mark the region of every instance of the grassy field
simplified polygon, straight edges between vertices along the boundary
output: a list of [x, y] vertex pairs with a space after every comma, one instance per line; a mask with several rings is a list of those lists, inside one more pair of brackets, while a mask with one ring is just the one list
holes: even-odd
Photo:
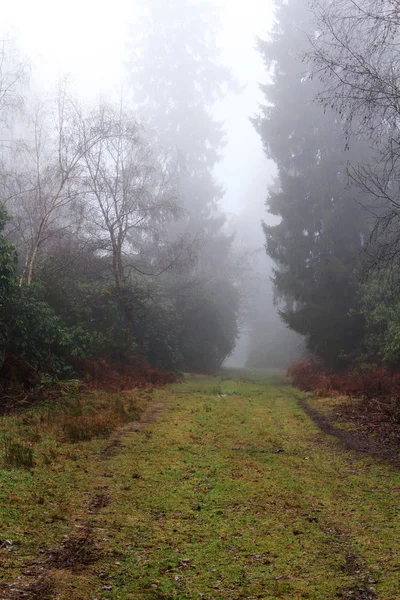
[[[221, 377], [189, 376], [184, 383], [138, 397], [136, 411], [144, 414], [141, 424], [130, 424], [128, 408], [119, 428], [110, 438], [75, 441], [58, 439], [52, 430], [32, 443], [36, 465], [26, 468], [0, 470], [0, 557], [1, 563], [0, 598], [17, 598], [77, 600], [130, 599], [227, 600], [278, 599], [363, 599], [396, 600], [400, 598], [400, 531], [399, 510], [400, 472], [375, 459], [343, 450], [337, 440], [321, 433], [296, 403], [301, 394], [286, 384], [276, 373], [228, 372]], [[6, 419], [1, 423], [4, 430], [16, 431], [22, 423]]]

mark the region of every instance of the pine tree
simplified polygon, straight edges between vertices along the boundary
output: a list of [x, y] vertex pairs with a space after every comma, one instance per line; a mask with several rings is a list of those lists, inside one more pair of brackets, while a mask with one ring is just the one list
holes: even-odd
[[317, 354], [330, 366], [337, 366], [357, 349], [363, 334], [363, 319], [360, 315], [358, 304], [358, 269], [367, 227], [365, 213], [356, 202], [358, 191], [348, 185], [345, 164], [350, 157], [342, 137], [340, 124], [333, 113], [325, 112], [314, 102], [319, 83], [308, 76], [307, 66], [300, 58], [306, 45], [310, 14], [301, 0], [278, 1], [277, 23], [270, 41], [259, 41], [259, 48], [267, 69], [272, 71], [272, 82], [262, 87], [266, 102], [254, 123], [261, 136], [266, 154], [277, 163], [279, 178], [278, 190], [270, 190], [267, 202], [268, 211], [281, 219], [278, 225], [264, 225], [267, 252], [278, 265], [273, 274], [277, 293], [286, 301], [281, 316], [291, 329], [306, 336], [309, 350]]
[[[145, 3], [142, 20], [132, 32], [132, 51], [129, 64], [134, 99], [161, 146], [176, 156], [178, 176], [178, 200], [183, 209], [183, 217], [170, 227], [171, 239], [181, 240], [193, 250], [189, 260], [167, 275], [169, 292], [175, 299], [181, 319], [181, 339], [194, 339], [193, 326], [194, 312], [203, 321], [201, 333], [207, 333], [196, 338], [197, 359], [187, 344], [181, 344], [185, 368], [211, 370], [220, 366], [223, 359], [233, 348], [237, 332], [237, 292], [233, 276], [232, 243], [235, 236], [224, 233], [225, 216], [219, 206], [224, 193], [222, 187], [215, 180], [213, 171], [220, 158], [224, 142], [223, 126], [212, 115], [213, 106], [224, 94], [231, 81], [230, 72], [220, 64], [216, 38], [218, 23], [218, 14], [213, 3], [208, 0], [150, 0]], [[231, 307], [224, 307], [220, 300], [222, 288], [234, 300]], [[198, 299], [204, 298], [204, 306]]]
[[128, 65], [134, 97], [146, 122], [152, 127], [161, 145], [176, 155], [179, 174], [179, 199], [186, 215], [177, 230], [189, 230], [191, 234], [202, 238], [204, 248], [220, 235], [225, 218], [219, 211], [219, 203], [223, 196], [223, 189], [214, 179], [213, 170], [220, 158], [224, 142], [223, 126], [212, 117], [213, 105], [224, 93], [231, 80], [229, 72], [219, 63], [216, 36], [218, 17], [214, 5], [207, 0], [149, 0], [145, 5], [145, 12], [139, 24], [132, 32], [132, 51]]

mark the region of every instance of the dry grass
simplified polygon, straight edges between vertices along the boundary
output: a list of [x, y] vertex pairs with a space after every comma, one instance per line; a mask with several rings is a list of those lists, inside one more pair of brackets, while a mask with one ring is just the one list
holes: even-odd
[[304, 391], [312, 391], [316, 396], [321, 397], [336, 395], [345, 395], [358, 398], [387, 397], [400, 398], [400, 374], [391, 372], [381, 365], [355, 365], [340, 373], [325, 372], [320, 362], [315, 356], [310, 356], [303, 360], [292, 364], [288, 370], [288, 374], [294, 386]]
[[10, 440], [9, 438], [5, 437], [3, 441], [3, 467], [7, 469], [32, 469], [35, 465], [33, 448], [19, 441]]
[[399, 465], [400, 429], [400, 374], [391, 373], [382, 366], [356, 366], [341, 373], [323, 373], [317, 359], [311, 357], [290, 367], [289, 372], [293, 385], [305, 391], [313, 391], [313, 398], [303, 406], [325, 433], [336, 435], [346, 447], [369, 452], [386, 460], [395, 465]]
[[75, 369], [84, 380], [88, 382], [91, 387], [99, 389], [118, 390], [127, 390], [138, 387], [142, 388], [150, 386], [155, 387], [178, 382], [175, 374], [165, 370], [153, 369], [142, 357], [138, 356], [132, 360], [132, 364], [117, 365], [109, 362], [103, 359], [97, 360], [79, 359], [75, 359], [74, 364]]
[[51, 465], [57, 462], [59, 455], [65, 453], [64, 444], [77, 444], [108, 437], [113, 430], [131, 421], [135, 421], [151, 395], [144, 391], [134, 390], [114, 394], [92, 390], [71, 384], [64, 387], [64, 392], [56, 400], [10, 415], [0, 417], [0, 451], [0, 463], [5, 469], [26, 470], [34, 469], [37, 464]]

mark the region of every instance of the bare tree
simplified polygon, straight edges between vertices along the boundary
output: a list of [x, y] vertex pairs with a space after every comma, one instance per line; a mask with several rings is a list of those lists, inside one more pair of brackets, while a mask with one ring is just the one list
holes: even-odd
[[13, 40], [9, 39], [2, 39], [0, 42], [0, 202], [5, 205], [9, 199], [14, 197], [16, 190], [21, 183], [20, 179], [16, 178], [14, 172], [12, 176], [10, 171], [13, 140], [13, 127], [17, 116], [22, 116], [25, 103], [25, 99], [23, 95], [23, 89], [28, 80], [28, 63], [24, 61], [16, 48]]
[[16, 48], [13, 40], [9, 39], [2, 39], [0, 42], [0, 126], [3, 128], [9, 125], [10, 116], [21, 110], [24, 104], [24, 98], [21, 92], [21, 88], [27, 80], [28, 70], [28, 66], [27, 61], [23, 59]]
[[160, 243], [160, 227], [178, 214], [179, 210], [176, 199], [176, 167], [169, 157], [151, 147], [144, 130], [132, 117], [111, 106], [103, 106], [92, 116], [93, 122], [92, 129], [108, 133], [99, 137], [96, 143], [86, 142], [84, 155], [85, 169], [84, 186], [90, 208], [90, 219], [96, 230], [102, 234], [112, 257], [113, 273], [116, 289], [121, 292], [125, 287], [131, 270], [148, 275], [157, 275], [168, 267], [163, 257], [161, 264], [159, 260], [145, 252], [155, 242]]
[[394, 127], [398, 130], [400, 88], [398, 82], [398, 69], [400, 65], [399, 31], [400, 21], [400, 2], [396, 0], [337, 0], [333, 2], [326, 0], [315, 0], [310, 3], [316, 19], [313, 37], [309, 36], [313, 50], [308, 55], [314, 64], [315, 70], [325, 85], [319, 97], [324, 104], [334, 106], [349, 125], [349, 134], [351, 122], [356, 122], [356, 132], [368, 135], [378, 143], [381, 137]]
[[400, 251], [398, 231], [400, 223], [400, 85], [399, 80], [400, 58], [400, 0], [334, 0], [316, 0], [310, 4], [316, 17], [314, 35], [310, 36], [311, 50], [306, 57], [312, 61], [314, 73], [320, 77], [324, 85], [318, 99], [327, 108], [335, 108], [342, 120], [348, 144], [352, 136], [366, 138], [370, 141], [372, 158], [364, 162], [350, 165], [348, 170], [350, 177], [365, 193], [365, 206], [370, 212], [374, 222], [373, 230], [368, 250], [373, 266], [392, 261]]
[[88, 209], [88, 218], [92, 228], [91, 234], [103, 238], [103, 248], [110, 253], [112, 261], [112, 272], [118, 299], [126, 324], [126, 343], [131, 344], [133, 317], [128, 296], [128, 284], [132, 270], [145, 275], [160, 275], [173, 265], [185, 251], [184, 245], [177, 253], [171, 252], [169, 245], [164, 243], [162, 232], [165, 223], [180, 213], [176, 198], [176, 165], [169, 157], [152, 148], [141, 125], [120, 109], [110, 106], [102, 106], [92, 115], [93, 129], [109, 133], [100, 137], [95, 144], [86, 143], [84, 156], [85, 172], [82, 178]]
[[14, 143], [13, 157], [10, 161], [10, 172], [7, 179], [11, 180], [9, 201], [21, 221], [20, 236], [25, 246], [25, 261], [21, 280], [31, 285], [34, 275], [34, 271], [40, 251], [49, 237], [61, 234], [79, 214], [79, 201], [82, 196], [81, 179], [85, 153], [107, 133], [104, 129], [98, 129], [89, 118], [85, 117], [77, 102], [68, 94], [65, 81], [60, 86], [55, 99], [36, 102], [28, 118], [27, 131], [23, 131], [24, 138]]

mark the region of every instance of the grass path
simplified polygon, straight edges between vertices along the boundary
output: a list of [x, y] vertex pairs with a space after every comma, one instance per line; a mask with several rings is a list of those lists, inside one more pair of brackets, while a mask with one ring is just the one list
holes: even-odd
[[297, 404], [299, 393], [272, 376], [264, 379], [248, 373], [233, 379], [191, 377], [184, 383], [155, 393], [157, 409], [164, 407], [153, 423], [150, 418], [145, 427], [125, 428], [99, 460], [98, 452], [87, 455], [86, 472], [75, 485], [75, 499], [90, 489], [95, 501], [90, 511], [77, 501], [68, 527], [89, 527], [100, 553], [94, 562], [77, 570], [54, 566], [49, 574], [55, 587], [50, 597], [65, 600], [141, 599], [146, 600], [189, 600], [316, 599], [398, 600], [400, 596], [400, 530], [399, 511], [400, 472], [374, 459], [343, 450], [337, 440], [320, 432]]

